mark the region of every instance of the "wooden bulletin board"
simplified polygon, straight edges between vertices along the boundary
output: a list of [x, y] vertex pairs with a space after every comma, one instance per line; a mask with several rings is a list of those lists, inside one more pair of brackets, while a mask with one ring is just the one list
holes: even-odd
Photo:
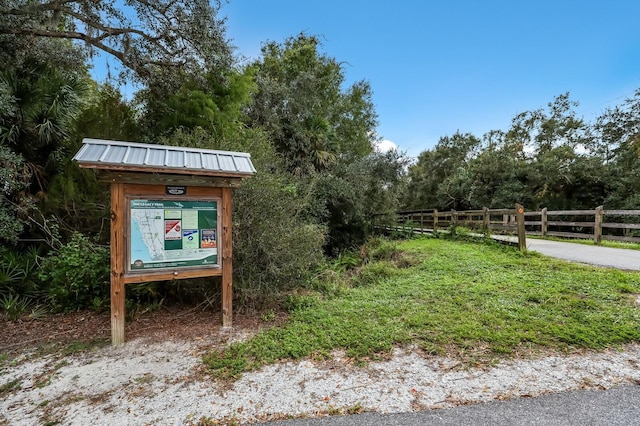
[[111, 182], [111, 306], [112, 344], [124, 343], [125, 337], [125, 285], [145, 282], [204, 277], [222, 276], [222, 326], [232, 326], [232, 187], [183, 186], [184, 192], [176, 195], [168, 194], [168, 185]]

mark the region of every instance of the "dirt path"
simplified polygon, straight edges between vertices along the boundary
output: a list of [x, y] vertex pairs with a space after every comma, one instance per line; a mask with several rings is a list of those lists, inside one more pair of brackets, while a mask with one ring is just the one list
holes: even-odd
[[[138, 335], [119, 347], [98, 344], [91, 349], [67, 355], [59, 350], [48, 354], [37, 354], [35, 345], [4, 355], [1, 363], [0, 398], [0, 425], [62, 424], [67, 425], [106, 425], [119, 424], [142, 425], [204, 424], [246, 423], [295, 417], [353, 413], [371, 411], [384, 413], [416, 411], [525, 396], [529, 397], [569, 390], [592, 388], [602, 389], [640, 381], [640, 345], [628, 345], [620, 349], [508, 360], [493, 366], [465, 368], [456, 359], [426, 356], [419, 351], [408, 348], [396, 350], [390, 359], [360, 367], [337, 352], [331, 361], [316, 362], [310, 359], [267, 366], [232, 383], [214, 380], [203, 367], [201, 357], [205, 348], [222, 347], [230, 341], [244, 339], [266, 324], [240, 317], [233, 329], [225, 331], [211, 324], [211, 314], [181, 315], [169, 326], [171, 316], [164, 314], [130, 323], [129, 335]], [[74, 319], [78, 323], [95, 321], [80, 315]]]

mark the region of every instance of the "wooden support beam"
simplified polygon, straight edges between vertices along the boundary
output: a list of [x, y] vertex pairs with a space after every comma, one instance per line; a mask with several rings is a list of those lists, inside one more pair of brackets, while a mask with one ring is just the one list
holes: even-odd
[[524, 215], [524, 209], [522, 205], [516, 203], [516, 218], [518, 233], [518, 246], [520, 251], [522, 252], [526, 251], [526, 235]]
[[600, 206], [595, 209], [594, 232], [594, 243], [597, 245], [601, 244], [602, 240], [602, 233], [603, 215], [604, 207]]
[[490, 231], [490, 217], [489, 210], [486, 206], [483, 209], [483, 234], [488, 235]]
[[111, 325], [112, 345], [118, 345], [124, 343], [125, 339], [125, 287], [124, 283], [125, 237], [124, 233], [125, 225], [124, 186], [122, 183], [116, 183], [111, 185], [111, 230], [110, 253], [111, 275], [110, 279], [111, 321]]
[[233, 271], [232, 258], [233, 251], [232, 238], [232, 188], [223, 188], [222, 191], [222, 323], [223, 327], [231, 327], [233, 315], [232, 302], [233, 295], [232, 282]]
[[433, 227], [434, 233], [436, 233], [437, 235], [438, 229], [438, 210], [436, 209], [434, 209], [433, 214]]
[[547, 208], [546, 207], [542, 209], [541, 214], [541, 235], [543, 238], [547, 236], [548, 226]]

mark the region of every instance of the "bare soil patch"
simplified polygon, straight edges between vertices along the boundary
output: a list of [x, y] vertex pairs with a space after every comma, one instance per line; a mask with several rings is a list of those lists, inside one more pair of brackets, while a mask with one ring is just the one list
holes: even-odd
[[[0, 325], [0, 353], [10, 356], [23, 352], [33, 352], [45, 348], [55, 349], [76, 343], [97, 344], [109, 344], [111, 337], [110, 312], [83, 311], [58, 314], [35, 320], [26, 319], [17, 321], [1, 320]], [[206, 342], [213, 343], [220, 337], [221, 325], [221, 313], [198, 307], [171, 306], [136, 315], [126, 320], [125, 334], [127, 341], [141, 339], [150, 342], [175, 341]], [[264, 327], [280, 324], [286, 320], [286, 315], [282, 313], [277, 315], [268, 322], [263, 321], [258, 313], [234, 314], [233, 325], [236, 332], [251, 334]]]

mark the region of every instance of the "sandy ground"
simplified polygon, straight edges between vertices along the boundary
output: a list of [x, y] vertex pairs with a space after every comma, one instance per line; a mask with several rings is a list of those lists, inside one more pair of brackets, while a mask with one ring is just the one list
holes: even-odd
[[346, 414], [367, 411], [386, 413], [435, 409], [499, 399], [537, 396], [542, 394], [588, 388], [606, 389], [615, 385], [640, 382], [640, 344], [628, 345], [616, 350], [503, 361], [497, 365], [481, 368], [461, 368], [458, 360], [421, 355], [418, 351], [397, 349], [389, 360], [357, 366], [337, 353], [334, 360], [317, 362], [310, 360], [280, 363], [245, 375], [233, 384], [217, 381], [204, 372], [201, 359], [204, 348], [211, 346], [211, 338], [217, 342], [246, 338], [245, 331], [230, 329], [222, 336], [189, 340], [171, 339], [155, 343], [142, 336], [117, 347], [107, 346], [63, 357], [59, 354], [37, 355], [27, 352], [2, 360], [0, 382], [0, 425], [28, 425], [51, 424], [77, 425], [160, 425], [249, 423], [294, 417]]

